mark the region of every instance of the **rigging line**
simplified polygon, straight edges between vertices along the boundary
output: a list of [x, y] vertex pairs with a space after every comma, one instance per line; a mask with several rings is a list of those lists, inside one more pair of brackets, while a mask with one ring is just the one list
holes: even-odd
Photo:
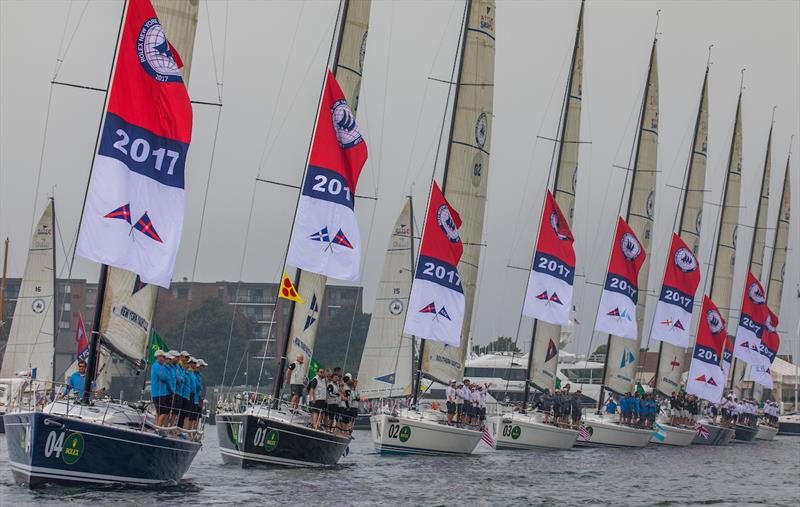
[[[55, 79], [60, 71], [61, 68], [71, 47], [85, 14], [89, 4], [89, 0], [87, 0], [80, 14], [78, 19], [74, 30], [68, 42], [66, 47], [61, 55], [57, 60], [53, 75], [53, 79]], [[66, 20], [65, 22], [65, 31], [66, 29]], [[61, 45], [59, 45], [59, 50], [61, 49]], [[68, 14], [67, 21], [69, 17], [69, 12]], [[62, 44], [63, 42], [63, 35], [62, 37]]]
[[205, 1], [206, 19], [212, 60], [212, 64], [214, 72], [216, 88], [217, 88], [218, 101], [222, 103], [222, 93], [220, 75], [218, 71], [212, 26], [208, 3], [208, 0]]
[[33, 231], [35, 224], [37, 207], [36, 205], [38, 198], [43, 165], [46, 149], [48, 129], [54, 89], [52, 83], [49, 88], [49, 94], [46, 108], [44, 125], [39, 157], [38, 169], [37, 170], [35, 187], [32, 206], [32, 211], [30, 225], [28, 230]]
[[[62, 49], [63, 49], [66, 36], [67, 28], [69, 24], [69, 20], [71, 16], [72, 8], [74, 4], [74, 0], [70, 0], [65, 18], [60, 41], [58, 47], [57, 55], [53, 70], [53, 75], [57, 74], [58, 70], [60, 66]], [[86, 0], [86, 4], [88, 5], [88, 0]]]

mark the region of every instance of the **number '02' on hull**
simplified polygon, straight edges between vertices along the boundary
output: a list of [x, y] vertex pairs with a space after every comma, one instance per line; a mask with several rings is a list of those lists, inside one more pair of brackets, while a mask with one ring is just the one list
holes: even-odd
[[427, 418], [425, 413], [410, 411], [397, 416], [386, 414], [373, 415], [370, 420], [373, 440], [376, 451], [382, 454], [454, 455], [463, 455], [470, 454], [474, 451], [481, 439], [481, 431], [445, 425], [439, 421]]

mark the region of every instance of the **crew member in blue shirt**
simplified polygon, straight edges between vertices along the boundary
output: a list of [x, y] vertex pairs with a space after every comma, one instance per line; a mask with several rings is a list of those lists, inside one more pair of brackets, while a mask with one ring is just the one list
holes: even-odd
[[[70, 375], [66, 389], [65, 394], [68, 394], [72, 390], [76, 391], [77, 395], [82, 396], [85, 384], [87, 362], [81, 359], [78, 363], [78, 370]], [[92, 391], [96, 390], [96, 383], [92, 381]]]
[[608, 414], [612, 415], [616, 413], [617, 409], [617, 404], [613, 396], [614, 395], [609, 395], [609, 397], [606, 406], [606, 410]]
[[190, 401], [190, 394], [193, 388], [192, 378], [186, 368], [190, 355], [188, 351], [181, 351], [180, 358], [176, 369], [179, 379], [177, 393], [179, 399], [175, 401], [179, 408], [179, 413], [177, 426], [181, 428], [186, 428], [185, 424], [189, 410], [193, 407]]
[[180, 412], [180, 407], [181, 399], [178, 394], [178, 390], [182, 382], [182, 378], [178, 371], [180, 368], [178, 364], [179, 353], [175, 351], [170, 351], [165, 354], [166, 361], [164, 366], [169, 375], [168, 392], [168, 401], [170, 409], [167, 426], [175, 426]]
[[151, 395], [156, 411], [156, 425], [162, 427], [167, 425], [170, 413], [170, 403], [169, 388], [171, 376], [166, 365], [166, 357], [164, 351], [159, 349], [154, 354], [157, 361], [151, 367]]

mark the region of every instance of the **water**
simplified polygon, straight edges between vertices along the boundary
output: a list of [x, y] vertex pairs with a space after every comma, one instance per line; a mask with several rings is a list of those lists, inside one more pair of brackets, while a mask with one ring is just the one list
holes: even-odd
[[204, 446], [184, 479], [178, 486], [153, 488], [53, 488], [34, 492], [15, 486], [7, 462], [6, 439], [0, 443], [0, 506], [86, 505], [97, 506], [160, 505], [334, 505], [338, 507], [383, 505], [458, 506], [552, 505], [563, 506], [611, 505], [615, 506], [740, 505], [799, 506], [800, 500], [800, 437], [777, 437], [776, 441], [715, 447], [672, 448], [652, 445], [640, 450], [606, 449], [576, 449], [569, 451], [503, 451], [466, 457], [381, 457], [373, 452], [369, 432], [358, 431], [349, 456], [337, 469], [244, 469], [222, 465], [214, 426], [208, 428]]

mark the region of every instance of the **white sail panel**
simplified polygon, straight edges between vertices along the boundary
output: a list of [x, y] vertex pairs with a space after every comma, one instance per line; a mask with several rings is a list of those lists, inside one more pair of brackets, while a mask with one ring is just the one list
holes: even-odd
[[465, 249], [458, 266], [465, 297], [465, 311], [460, 347], [449, 347], [433, 342], [427, 342], [424, 347], [423, 370], [428, 376], [441, 380], [461, 377], [469, 339], [481, 249], [486, 201], [493, 115], [494, 68], [495, 60], [495, 2], [491, 0], [475, 0], [470, 2], [459, 72], [443, 187], [445, 197], [452, 207], [458, 210], [463, 223], [459, 231]]
[[[708, 69], [707, 67], [702, 88], [696, 128], [692, 146], [692, 153], [683, 195], [678, 234], [699, 260], [699, 254], [703, 204], [705, 193], [705, 182], [707, 158], [708, 118]], [[688, 370], [691, 357], [687, 360], [684, 348], [662, 341], [657, 368], [656, 389], [667, 394], [678, 390], [684, 372]]]
[[[658, 127], [659, 110], [658, 105], [658, 73], [656, 43], [652, 46], [644, 106], [639, 127], [637, 154], [632, 173], [627, 218], [628, 223], [641, 243], [645, 252], [650, 253], [655, 204], [657, 165]], [[639, 352], [638, 347], [627, 339], [617, 336], [610, 336], [605, 383], [612, 391], [624, 393], [632, 390], [635, 380], [635, 373]], [[646, 313], [648, 277], [651, 255], [648, 255], [641, 267], [638, 284], [639, 295], [636, 311], [638, 336], [642, 336], [643, 323]]]
[[[340, 40], [335, 57], [333, 72], [340, 87], [351, 108], [353, 114], [357, 114], [358, 101], [367, 39], [371, 0], [351, 0], [346, 2], [341, 25]], [[320, 309], [323, 307], [327, 277], [316, 273], [300, 270], [295, 285], [299, 295], [308, 304], [295, 306], [289, 333], [290, 341], [287, 351], [287, 357], [292, 362], [298, 353], [302, 353], [308, 358], [312, 357], [319, 325]]]
[[767, 144], [764, 167], [763, 173], [754, 234], [752, 242], [753, 248], [749, 269], [758, 280], [762, 279], [766, 238], [769, 201], [769, 196], [771, 165], [771, 154], [772, 128], [770, 128]]
[[[564, 213], [570, 228], [573, 224], [574, 216], [575, 198], [577, 183], [582, 95], [583, 44], [583, 4], [582, 2], [578, 21], [572, 66], [568, 84], [569, 88], [559, 149], [559, 157], [553, 192], [554, 196], [559, 207]], [[558, 351], [560, 347], [561, 326], [537, 320], [532, 343], [532, 355], [529, 379], [540, 389], [554, 389], [558, 360]]]
[[32, 235], [27, 257], [24, 274], [17, 298], [10, 330], [0, 371], [0, 378], [10, 378], [22, 371], [28, 371], [39, 380], [53, 380], [54, 332], [55, 309], [54, 238], [55, 233], [53, 203], [51, 199], [40, 218]]
[[410, 199], [408, 200], [395, 224], [386, 253], [382, 274], [358, 373], [359, 389], [360, 394], [371, 399], [403, 396], [411, 394], [413, 363], [413, 338], [402, 333], [406, 315], [413, 276], [412, 261], [412, 240], [413, 228]]
[[767, 304], [774, 313], [780, 317], [780, 311], [787, 255], [790, 218], [790, 160], [787, 158], [785, 175], [779, 210], [771, 263], [767, 293]]

